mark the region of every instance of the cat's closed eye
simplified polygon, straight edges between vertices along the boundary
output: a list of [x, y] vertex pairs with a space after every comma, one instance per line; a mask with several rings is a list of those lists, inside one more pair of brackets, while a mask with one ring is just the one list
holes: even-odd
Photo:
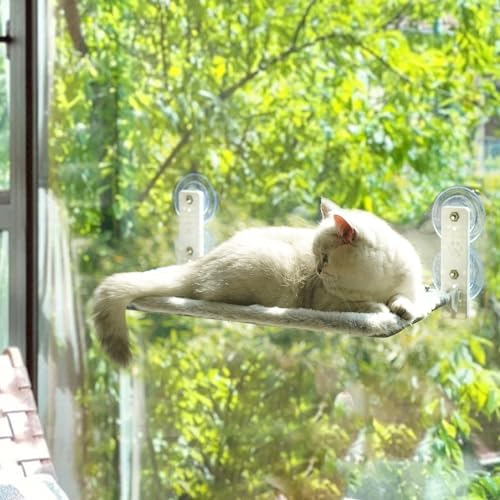
[[328, 254], [324, 253], [321, 253], [320, 256], [320, 260], [317, 265], [317, 267], [316, 269], [318, 274], [322, 274], [321, 273], [323, 269], [328, 263]]

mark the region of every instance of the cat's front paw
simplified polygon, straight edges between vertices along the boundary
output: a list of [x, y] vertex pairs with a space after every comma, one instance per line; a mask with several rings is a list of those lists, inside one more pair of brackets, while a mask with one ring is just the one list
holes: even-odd
[[369, 302], [370, 303], [365, 303], [362, 308], [362, 312], [373, 313], [385, 313], [389, 312], [389, 311], [388, 307], [384, 304], [383, 303]]
[[406, 297], [402, 295], [396, 295], [390, 299], [388, 303], [388, 306], [391, 312], [395, 314], [408, 321], [413, 321], [419, 317], [418, 311], [414, 303]]

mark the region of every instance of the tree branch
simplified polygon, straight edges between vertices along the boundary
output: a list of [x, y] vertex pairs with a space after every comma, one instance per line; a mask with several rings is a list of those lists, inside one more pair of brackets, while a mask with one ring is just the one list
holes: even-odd
[[[327, 34], [319, 36], [308, 42], [298, 45], [291, 44], [288, 48], [275, 56], [267, 59], [262, 58], [256, 69], [251, 71], [246, 74], [236, 82], [219, 93], [218, 98], [222, 101], [229, 99], [234, 93], [256, 77], [261, 73], [282, 62], [292, 55], [314, 46], [322, 42], [335, 38], [344, 38], [350, 41], [355, 41], [354, 37], [349, 34], [344, 34], [335, 30]], [[181, 138], [165, 161], [161, 164], [156, 173], [142, 193], [138, 196], [138, 204], [143, 203], [158, 180], [172, 163], [180, 152], [188, 143], [192, 135], [192, 130], [185, 133]], [[355, 43], [359, 46], [359, 41]]]
[[[298, 38], [305, 25], [308, 15], [317, 0], [311, 0], [296, 28], [290, 44], [287, 48], [273, 57], [267, 58], [262, 58], [256, 68], [248, 72], [237, 81], [220, 92], [217, 97], [222, 101], [229, 99], [235, 92], [243, 87], [262, 73], [282, 62], [294, 54], [299, 53], [320, 43], [333, 39], [343, 39], [371, 54], [378, 60], [388, 69], [404, 81], [408, 83], [412, 83], [408, 77], [395, 68], [381, 56], [369, 47], [362, 44], [362, 42], [349, 33], [344, 33], [334, 30], [326, 34], [318, 36], [307, 42], [297, 45]], [[188, 131], [181, 138], [165, 161], [161, 164], [156, 173], [138, 199], [138, 203], [142, 203], [147, 197], [158, 180], [172, 163], [180, 152], [188, 143], [192, 135], [192, 131]]]
[[391, 26], [393, 24], [397, 25], [395, 27], [397, 28], [401, 19], [408, 9], [409, 10], [412, 6], [412, 2], [408, 2], [405, 4], [397, 11], [386, 21], [380, 26], [379, 30], [385, 30]]
[[169, 155], [159, 167], [156, 173], [150, 181], [144, 191], [139, 195], [138, 200], [139, 204], [143, 202], [148, 196], [151, 190], [154, 186], [158, 180], [172, 163], [176, 157], [179, 153], [189, 141], [192, 135], [192, 131], [186, 131], [181, 138], [174, 147]]
[[311, 0], [303, 14], [303, 15], [295, 30], [292, 40], [291, 46], [296, 46], [300, 33], [304, 28], [307, 21], [307, 19], [313, 7], [317, 0]]
[[[332, 32], [326, 35], [319, 36], [312, 40], [299, 45], [294, 45], [294, 40], [292, 40], [292, 44], [285, 50], [273, 57], [268, 59], [262, 58], [256, 69], [249, 72], [232, 85], [221, 91], [217, 97], [222, 101], [227, 100], [239, 89], [255, 78], [256, 76], [288, 58], [293, 54], [298, 53], [321, 42], [342, 35], [336, 32]], [[172, 163], [180, 152], [187, 144], [191, 138], [192, 134], [192, 130], [184, 133], [170, 154], [166, 159], [159, 167], [156, 173], [138, 198], [138, 203], [143, 203], [158, 180]], [[300, 32], [299, 26], [305, 22], [307, 14], [305, 13], [295, 31], [295, 35]], [[308, 13], [316, 0], [311, 1], [306, 12]]]
[[76, 50], [80, 52], [83, 56], [89, 52], [82, 32], [80, 15], [78, 9], [77, 0], [63, 0], [62, 5], [71, 39]]
[[220, 92], [218, 96], [220, 100], [225, 100], [232, 96], [237, 90], [241, 88], [258, 75], [279, 63], [282, 62], [292, 55], [300, 52], [306, 49], [333, 38], [348, 38], [351, 40], [355, 40], [351, 35], [345, 34], [335, 30], [327, 34], [319, 36], [308, 42], [298, 45], [291, 44], [288, 48], [275, 56], [267, 59], [266, 58], [262, 58], [257, 67], [257, 68], [249, 72], [232, 85]]
[[164, 16], [164, 9], [161, 8], [160, 2], [158, 2], [158, 6], [159, 32], [159, 43], [163, 76], [166, 82], [168, 82], [168, 70], [170, 66], [167, 55], [168, 51], [166, 45], [166, 30]]
[[358, 41], [357, 45], [363, 50], [367, 52], [376, 58], [380, 62], [389, 70], [396, 75], [402, 80], [407, 83], [412, 84], [412, 80], [406, 75], [402, 73], [388, 62], [388, 61], [370, 47], [365, 45]]

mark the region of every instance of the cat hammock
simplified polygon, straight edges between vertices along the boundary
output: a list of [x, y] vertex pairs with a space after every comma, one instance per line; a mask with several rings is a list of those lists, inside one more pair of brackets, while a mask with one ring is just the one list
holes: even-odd
[[[435, 201], [433, 208], [433, 220], [436, 231], [441, 238], [441, 251], [437, 273], [434, 280], [438, 288], [426, 288], [419, 306], [421, 313], [414, 321], [408, 321], [392, 313], [369, 313], [322, 311], [300, 308], [295, 309], [254, 305], [246, 306], [175, 297], [145, 297], [134, 301], [128, 308], [148, 312], [173, 314], [219, 320], [320, 331], [332, 331], [358, 337], [390, 337], [418, 322], [440, 307], [448, 304], [452, 317], [468, 318], [471, 299], [478, 294], [482, 287], [478, 264], [471, 259], [470, 244], [479, 234], [484, 224], [484, 208], [478, 194], [466, 187], [453, 187], [442, 192]], [[177, 258], [179, 263], [201, 256], [204, 250], [204, 217], [217, 203], [207, 181], [196, 174], [189, 174], [176, 188], [175, 198], [176, 208], [179, 215], [179, 238], [177, 244]]]
[[449, 302], [449, 295], [434, 289], [430, 289], [425, 292], [421, 307], [422, 315], [412, 322], [407, 321], [392, 313], [366, 313], [322, 311], [300, 308], [295, 309], [254, 305], [246, 306], [175, 297], [147, 297], [135, 300], [129, 308], [146, 312], [175, 314], [203, 318], [256, 324], [267, 326], [275, 326], [318, 331], [332, 331], [358, 337], [390, 337], [423, 319], [434, 310]]

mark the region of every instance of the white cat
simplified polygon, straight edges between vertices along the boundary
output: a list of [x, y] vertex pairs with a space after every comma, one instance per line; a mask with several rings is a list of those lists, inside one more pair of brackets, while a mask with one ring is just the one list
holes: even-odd
[[148, 296], [173, 296], [246, 305], [255, 304], [293, 308], [298, 307], [329, 311], [384, 312], [391, 311], [408, 320], [416, 318], [418, 298], [422, 288], [422, 274], [420, 260], [411, 244], [381, 219], [368, 212], [342, 209], [329, 200], [321, 199], [322, 221], [317, 228], [272, 227], [243, 230], [204, 256], [186, 264], [169, 266], [148, 271], [116, 274], [105, 279], [95, 292], [95, 322], [98, 336], [112, 359], [125, 366], [129, 362], [131, 354], [125, 316], [126, 306], [137, 298]]

